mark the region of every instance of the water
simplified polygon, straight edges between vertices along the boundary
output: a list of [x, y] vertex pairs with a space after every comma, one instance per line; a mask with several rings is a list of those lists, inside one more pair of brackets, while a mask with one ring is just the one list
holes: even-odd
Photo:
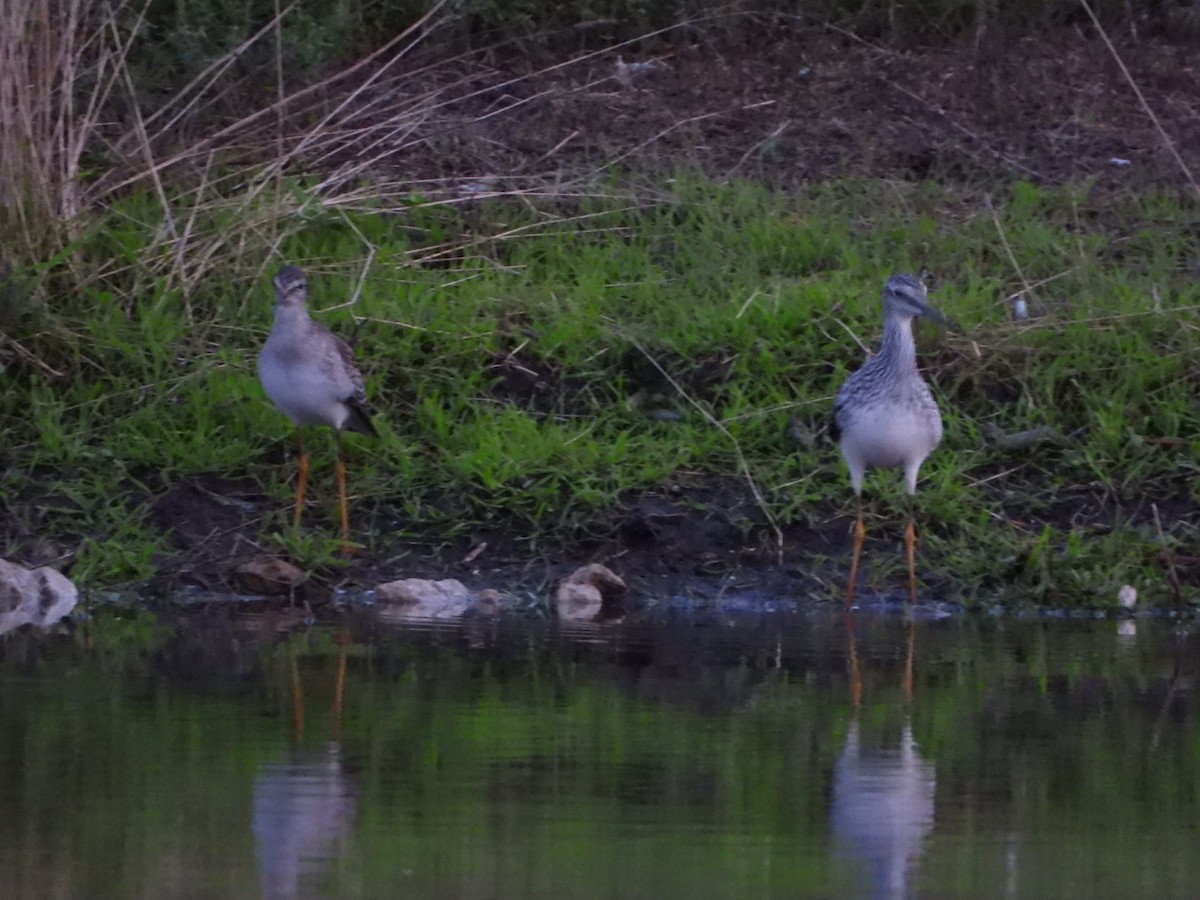
[[1200, 882], [1200, 736], [1194, 680], [1200, 647], [1195, 636], [1155, 623], [1013, 621], [964, 617], [909, 625], [893, 616], [859, 616], [851, 632], [838, 614], [776, 615], [701, 623], [671, 615], [634, 627], [568, 630], [500, 618], [463, 627], [393, 627], [362, 616], [335, 626], [306, 627], [285, 615], [235, 614], [226, 610], [175, 620], [115, 610], [50, 640], [23, 633], [0, 641], [0, 898], [278, 898], [1188, 897]]

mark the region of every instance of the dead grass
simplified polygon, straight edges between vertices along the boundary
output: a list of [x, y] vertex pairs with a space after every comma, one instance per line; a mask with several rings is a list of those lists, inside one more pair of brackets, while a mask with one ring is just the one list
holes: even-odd
[[[1191, 113], [1188, 50], [1159, 41], [1115, 43], [1101, 32], [1068, 31], [1026, 39], [996, 55], [988, 48], [948, 47], [916, 53], [871, 43], [836, 27], [799, 32], [762, 52], [752, 14], [716, 13], [611, 46], [549, 58], [505, 42], [447, 57], [437, 55], [436, 40], [453, 18], [442, 2], [378, 50], [313, 84], [288, 91], [278, 70], [275, 101], [234, 116], [227, 89], [232, 66], [252, 47], [277, 39], [288, 9], [150, 109], [126, 65], [139, 15], [125, 4], [110, 9], [90, 0], [5, 0], [1, 67], [0, 227], [22, 271], [54, 259], [69, 268], [72, 287], [95, 281], [134, 296], [148, 279], [165, 279], [186, 298], [203, 278], [230, 269], [258, 268], [284, 236], [316, 218], [369, 208], [397, 216], [422, 203], [473, 206], [480, 198], [513, 194], [572, 203], [588, 193], [607, 193], [615, 169], [692, 165], [719, 177], [750, 177], [789, 188], [830, 176], [940, 177], [976, 184], [1026, 177], [1049, 183], [1087, 178], [1117, 189], [1190, 177], [1200, 145], [1199, 118]], [[117, 262], [61, 254], [122, 198], [147, 189], [157, 200], [152, 233], [136, 254]], [[723, 18], [738, 24], [729, 40], [713, 36]], [[618, 60], [649, 62], [645, 71], [625, 75]], [[32, 289], [44, 300], [56, 289], [39, 276]], [[1121, 68], [1112, 68], [1096, 47], [1107, 46]]]

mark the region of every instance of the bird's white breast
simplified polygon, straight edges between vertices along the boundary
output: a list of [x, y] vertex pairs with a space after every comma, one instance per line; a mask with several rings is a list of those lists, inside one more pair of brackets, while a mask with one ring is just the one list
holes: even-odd
[[865, 467], [891, 468], [921, 462], [937, 447], [942, 435], [941, 418], [935, 406], [916, 406], [888, 404], [873, 404], [855, 410], [844, 424], [841, 445], [844, 455]]
[[296, 425], [326, 425], [339, 429], [348, 417], [349, 411], [329, 375], [309, 360], [289, 358], [288, 354], [276, 353], [269, 344], [263, 351], [259, 360], [259, 375], [265, 392], [274, 405]]

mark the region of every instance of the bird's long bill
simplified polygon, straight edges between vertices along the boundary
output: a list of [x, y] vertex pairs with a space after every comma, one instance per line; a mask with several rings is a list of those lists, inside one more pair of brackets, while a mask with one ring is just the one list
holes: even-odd
[[925, 302], [918, 301], [914, 298], [910, 298], [909, 302], [913, 304], [919, 312], [922, 317], [934, 322], [939, 325], [954, 330], [958, 330], [954, 322], [944, 315], [939, 311]]

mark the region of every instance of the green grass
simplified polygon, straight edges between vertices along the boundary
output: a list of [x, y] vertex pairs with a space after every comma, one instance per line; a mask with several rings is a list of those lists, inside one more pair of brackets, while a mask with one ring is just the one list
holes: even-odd
[[[881, 282], [894, 270], [933, 269], [935, 303], [963, 327], [958, 334], [921, 330], [918, 344], [947, 422], [944, 444], [925, 466], [918, 501], [922, 572], [939, 595], [961, 600], [1110, 605], [1125, 582], [1156, 604], [1170, 599], [1164, 552], [1196, 547], [1200, 413], [1195, 394], [1200, 294], [1190, 268], [1200, 256], [1189, 206], [1169, 196], [1095, 197], [1085, 186], [1050, 190], [1023, 184], [992, 200], [927, 184], [846, 181], [783, 197], [751, 184], [717, 185], [681, 176], [655, 184], [601, 185], [590, 198], [550, 202], [482, 201], [468, 210], [438, 205], [296, 217], [282, 223], [278, 257], [254, 245], [190, 288], [152, 275], [138, 248], [153, 244], [163, 213], [148, 197], [123, 202], [75, 250], [112, 276], [52, 294], [53, 323], [10, 333], [29, 358], [8, 351], [0, 419], [5, 439], [1, 553], [19, 553], [29, 533], [54, 538], [78, 553], [74, 577], [97, 586], [137, 581], [153, 573], [166, 541], [147, 518], [147, 499], [190, 474], [251, 475], [271, 499], [257, 537], [288, 547], [288, 489], [279, 450], [290, 429], [257, 387], [253, 360], [270, 321], [269, 273], [284, 259], [307, 266], [317, 317], [344, 335], [353, 334], [383, 438], [346, 441], [358, 522], [373, 511], [388, 528], [360, 535], [368, 554], [383, 554], [396, 538], [435, 542], [494, 527], [550, 547], [605, 529], [624, 493], [654, 489], [679, 476], [745, 485], [738, 452], [779, 524], [826, 528], [852, 505], [837, 450], [822, 438], [810, 449], [782, 437], [789, 417], [819, 435], [838, 384], [878, 338]], [[869, 587], [889, 590], [902, 583], [902, 556], [894, 552], [904, 504], [897, 474], [877, 473], [867, 480], [872, 512]], [[332, 498], [332, 439], [317, 432], [313, 489], [324, 502]], [[988, 437], [1042, 427], [1060, 439], [1005, 451]], [[1015, 322], [1005, 298], [1022, 288], [1004, 242], [1030, 284], [1031, 320]], [[844, 563], [789, 546], [789, 554], [818, 567], [834, 596]], [[333, 516], [308, 517], [305, 530], [333, 532]], [[1196, 598], [1195, 565], [1183, 571], [1185, 597]], [[196, 231], [229, 227], [215, 214]], [[1150, 502], [1160, 505], [1160, 535]]]

